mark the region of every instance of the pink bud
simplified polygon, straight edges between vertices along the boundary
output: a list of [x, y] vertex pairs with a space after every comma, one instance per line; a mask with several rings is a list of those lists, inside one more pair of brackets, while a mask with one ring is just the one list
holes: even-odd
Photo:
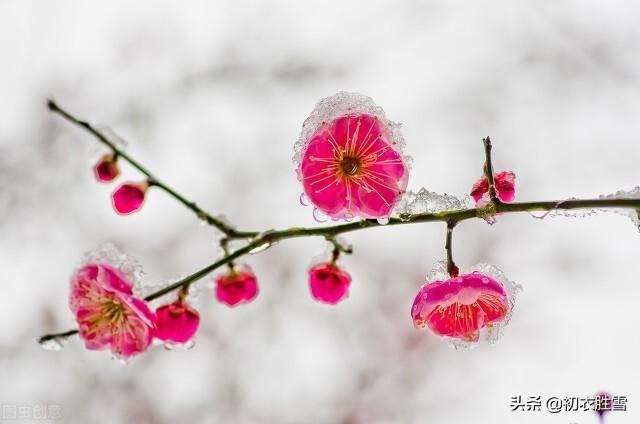
[[344, 298], [348, 296], [348, 291], [351, 281], [351, 276], [346, 272], [334, 264], [328, 263], [322, 263], [312, 267], [309, 271], [309, 282], [311, 293], [314, 299], [320, 302], [335, 305]]
[[113, 206], [117, 213], [124, 215], [132, 213], [141, 208], [145, 199], [145, 194], [148, 187], [148, 183], [125, 183], [119, 186], [112, 194], [112, 200]]
[[178, 343], [186, 343], [192, 338], [198, 329], [200, 321], [200, 317], [198, 311], [190, 306], [185, 302], [180, 300], [175, 302], [161, 307], [156, 310], [156, 339]]
[[227, 274], [217, 277], [216, 282], [216, 296], [219, 301], [230, 306], [235, 306], [239, 304], [246, 303], [254, 299], [258, 293], [257, 279], [249, 267], [245, 267], [240, 270], [232, 270]]
[[[515, 174], [511, 171], [503, 171], [494, 175], [494, 182], [497, 196], [501, 200], [508, 203], [513, 201], [515, 197]], [[488, 193], [489, 189], [489, 185], [486, 176], [483, 176], [475, 183], [470, 194], [476, 203], [480, 203]]]
[[102, 157], [94, 167], [94, 172], [97, 180], [101, 182], [110, 182], [119, 176], [120, 172], [117, 162], [117, 159], [111, 154], [106, 154], [102, 156]]

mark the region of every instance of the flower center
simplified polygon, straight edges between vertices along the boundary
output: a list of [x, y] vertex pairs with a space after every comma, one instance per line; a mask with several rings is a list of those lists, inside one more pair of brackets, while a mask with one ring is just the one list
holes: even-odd
[[356, 175], [359, 171], [362, 165], [361, 161], [358, 157], [350, 156], [346, 156], [341, 159], [339, 164], [341, 170], [344, 175], [348, 176], [352, 176]]
[[107, 300], [103, 306], [103, 317], [107, 320], [112, 323], [116, 323], [124, 320], [126, 313], [125, 309], [122, 304], [116, 301], [112, 300]]

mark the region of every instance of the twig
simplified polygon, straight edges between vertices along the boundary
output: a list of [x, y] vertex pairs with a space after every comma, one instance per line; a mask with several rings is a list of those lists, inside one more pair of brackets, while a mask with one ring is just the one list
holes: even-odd
[[456, 223], [452, 221], [448, 221], [447, 224], [446, 240], [445, 247], [447, 255], [447, 270], [448, 274], [452, 277], [458, 277], [459, 270], [455, 263], [453, 259], [452, 250], [452, 238], [453, 230], [455, 227]]
[[485, 155], [484, 173], [488, 181], [489, 187], [489, 195], [492, 203], [497, 204], [502, 203], [497, 196], [495, 185], [492, 162], [491, 153], [492, 146], [491, 141], [489, 136], [483, 139]]
[[57, 105], [51, 98], [47, 103], [49, 110], [61, 116], [70, 122], [83, 128], [97, 138], [97, 140], [108, 147], [116, 157], [121, 158], [130, 164], [148, 178], [149, 185], [158, 187], [177, 200], [190, 210], [196, 214], [198, 218], [223, 232], [229, 238], [251, 238], [256, 236], [259, 232], [245, 231], [239, 231], [224, 222], [220, 219], [213, 216], [202, 209], [194, 202], [187, 199], [154, 176], [149, 170], [118, 147], [101, 132], [88, 122], [79, 119]]

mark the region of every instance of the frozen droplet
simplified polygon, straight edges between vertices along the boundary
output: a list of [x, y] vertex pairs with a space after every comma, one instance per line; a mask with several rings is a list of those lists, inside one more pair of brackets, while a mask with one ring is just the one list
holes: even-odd
[[186, 342], [187, 343], [182, 344], [182, 348], [185, 350], [190, 350], [194, 348], [195, 346], [195, 341], [192, 339]]
[[55, 337], [50, 339], [42, 340], [38, 340], [38, 342], [43, 349], [51, 351], [59, 351], [68, 343], [68, 338], [64, 337]]
[[163, 344], [163, 348], [168, 351], [171, 351], [175, 349], [176, 347], [176, 345], [174, 343], [170, 342], [164, 342]]
[[300, 198], [299, 196], [299, 201], [302, 206], [309, 206], [311, 203], [309, 199], [305, 193], [301, 193]]
[[112, 355], [112, 360], [116, 361], [121, 364], [124, 365], [128, 365], [128, 364], [130, 361], [130, 359], [128, 358], [113, 356]]
[[494, 216], [488, 216], [483, 218], [486, 223], [490, 225], [494, 225], [497, 222]]
[[528, 214], [532, 217], [536, 219], [542, 220], [543, 219], [552, 211], [550, 210], [538, 215], [532, 211], [528, 211]]
[[315, 221], [319, 223], [323, 223], [327, 222], [328, 218], [328, 217], [317, 208], [314, 207], [313, 212], [313, 217]]
[[389, 222], [389, 218], [388, 216], [386, 217], [381, 217], [377, 218], [377, 222], [381, 225], [387, 225]]
[[[263, 251], [271, 247], [276, 244], [277, 244], [277, 242], [273, 242], [263, 241], [262, 243], [251, 250], [250, 249], [249, 254], [255, 254]], [[252, 241], [258, 239], [263, 238], [267, 236], [274, 231], [272, 230], [268, 230], [259, 234], [256, 238], [252, 239]]]

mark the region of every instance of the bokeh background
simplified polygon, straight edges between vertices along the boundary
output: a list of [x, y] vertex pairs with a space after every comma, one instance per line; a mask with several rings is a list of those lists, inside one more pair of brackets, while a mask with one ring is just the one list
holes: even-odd
[[[597, 423], [594, 413], [510, 412], [511, 396], [593, 396], [599, 389], [628, 397], [628, 412], [612, 412], [607, 423], [634, 423], [640, 418], [639, 317], [640, 235], [629, 219], [614, 214], [537, 220], [524, 213], [501, 217], [493, 227], [480, 220], [459, 225], [454, 235], [455, 259], [462, 267], [489, 261], [525, 287], [500, 343], [456, 352], [428, 332], [413, 329], [408, 309], [433, 262], [444, 258], [444, 225], [439, 223], [370, 230], [347, 235], [356, 253], [343, 260], [354, 278], [349, 300], [335, 307], [316, 304], [307, 291], [306, 270], [312, 258], [325, 251], [323, 239], [289, 240], [247, 260], [260, 277], [261, 293], [254, 303], [231, 310], [215, 301], [205, 278], [196, 303], [202, 314], [202, 327], [193, 350], [167, 352], [161, 346], [123, 366], [105, 352], [86, 351], [76, 337], [60, 352], [44, 351], [33, 341], [38, 335], [74, 326], [67, 306], [68, 278], [84, 252], [108, 240], [143, 263], [148, 284], [162, 284], [211, 263], [218, 255], [215, 230], [200, 226], [192, 214], [160, 191], [152, 191], [142, 212], [125, 218], [114, 214], [108, 196], [113, 187], [94, 182], [90, 165], [101, 151], [91, 136], [47, 112], [44, 101], [49, 95], [70, 111], [117, 132], [128, 144], [128, 151], [168, 183], [209, 210], [224, 215], [241, 228], [263, 229], [315, 224], [311, 209], [297, 203], [301, 190], [290, 158], [302, 124], [317, 100], [343, 89], [370, 94], [392, 119], [403, 123], [408, 152], [415, 160], [409, 186], [464, 196], [482, 171], [482, 136], [493, 137], [495, 168], [515, 170], [520, 201], [595, 196], [638, 186], [640, 149], [640, 3], [632, 1], [321, 1], [242, 2], [238, 1], [147, 2], [0, 1], [0, 401], [1, 405], [59, 405], [63, 417], [55, 422], [103, 423]], [[132, 169], [124, 166], [124, 179], [140, 178]]]

